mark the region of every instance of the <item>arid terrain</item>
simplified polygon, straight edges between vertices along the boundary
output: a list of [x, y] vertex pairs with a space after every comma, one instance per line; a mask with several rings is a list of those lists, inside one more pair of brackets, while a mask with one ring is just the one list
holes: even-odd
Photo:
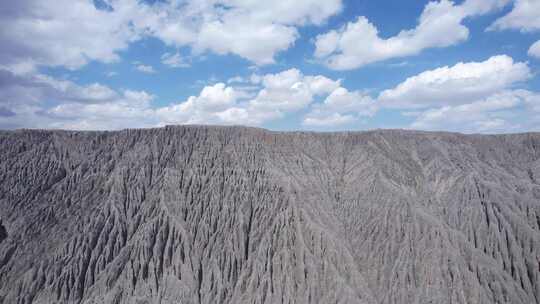
[[472, 135], [394, 130], [331, 133], [275, 132], [262, 129], [239, 127], [174, 126], [165, 128], [96, 132], [21, 130], [0, 132], [0, 304], [60, 303], [110, 304], [229, 303], [381, 303], [501, 303], [524, 304], [540, 303], [540, 133], [501, 135]]

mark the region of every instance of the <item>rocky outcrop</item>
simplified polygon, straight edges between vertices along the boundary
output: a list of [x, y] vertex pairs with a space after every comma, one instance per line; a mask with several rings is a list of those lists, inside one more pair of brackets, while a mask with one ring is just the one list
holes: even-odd
[[540, 133], [488, 136], [391, 130], [343, 133], [273, 132], [256, 128], [181, 126], [155, 129], [94, 132], [19, 130], [0, 132], [0, 303], [111, 303], [115, 304], [224, 303], [540, 303]]

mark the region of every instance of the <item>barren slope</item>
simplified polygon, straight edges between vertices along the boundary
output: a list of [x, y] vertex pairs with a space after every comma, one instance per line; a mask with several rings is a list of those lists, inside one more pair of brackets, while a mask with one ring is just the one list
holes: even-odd
[[281, 133], [252, 128], [187, 126], [113, 132], [29, 131], [0, 132], [0, 303], [162, 303], [524, 303], [540, 303], [540, 133], [488, 136], [387, 130], [349, 133]]

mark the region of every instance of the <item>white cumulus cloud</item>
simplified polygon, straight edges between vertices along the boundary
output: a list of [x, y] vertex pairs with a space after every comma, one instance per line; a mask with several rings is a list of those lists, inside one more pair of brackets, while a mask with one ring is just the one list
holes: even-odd
[[531, 72], [527, 64], [522, 62], [514, 62], [511, 57], [504, 55], [492, 57], [482, 62], [459, 63], [451, 67], [447, 66], [423, 72], [415, 76], [410, 77], [394, 88], [383, 91], [378, 99], [382, 107], [397, 108], [419, 108], [437, 105], [461, 104], [470, 102], [510, 87], [531, 77]]
[[[237, 55], [257, 64], [273, 63], [277, 54], [289, 48], [299, 36], [298, 28], [307, 25], [320, 25], [343, 8], [340, 0], [320, 1], [316, 0], [288, 1], [214, 0], [210, 1], [188, 0], [157, 1], [151, 4], [146, 2], [133, 0], [104, 0], [105, 8], [97, 8], [93, 0], [57, 0], [53, 5], [47, 1], [33, 0], [21, 0], [0, 5], [0, 65], [11, 66], [25, 64], [39, 66], [61, 66], [76, 70], [91, 61], [98, 61], [108, 63], [120, 60], [119, 52], [128, 48], [131, 43], [146, 37], [154, 37], [173, 47], [188, 47], [196, 54], [207, 52]], [[163, 58], [165, 64], [180, 67], [184, 65], [176, 53]]]
[[334, 112], [333, 113], [329, 113], [314, 111], [304, 118], [303, 125], [311, 127], [335, 127], [350, 124], [356, 121], [357, 119], [355, 116], [347, 114], [342, 114]]
[[177, 52], [173, 54], [171, 53], [164, 53], [161, 57], [161, 63], [169, 67], [174, 68], [183, 68], [190, 67], [190, 65], [186, 60], [186, 59], [182, 57], [180, 53]]
[[236, 102], [238, 98], [238, 94], [232, 87], [228, 87], [223, 83], [218, 83], [211, 86], [207, 86], [203, 88], [199, 96], [191, 96], [184, 102], [156, 109], [156, 113], [162, 124], [190, 124], [213, 123], [231, 123], [230, 117], [232, 109], [236, 109]]
[[144, 73], [151, 74], [156, 73], [155, 69], [151, 66], [147, 65], [139, 64], [134, 67], [139, 71]]
[[74, 0], [59, 0], [52, 3], [44, 1], [32, 0], [24, 0], [0, 4], [0, 45], [0, 64], [7, 65], [14, 65], [25, 63], [33, 65], [62, 66], [71, 69], [79, 68], [92, 60], [108, 63], [119, 60], [118, 51], [126, 49], [130, 42], [137, 40], [139, 36], [135, 29], [127, 22], [125, 17], [115, 11], [97, 10], [92, 1]]
[[[512, 91], [502, 91], [483, 99], [466, 104], [429, 109], [421, 113], [411, 125], [411, 128], [427, 130], [448, 130], [474, 133], [497, 132], [509, 132], [528, 128], [511, 118], [522, 117], [526, 117], [528, 113], [525, 113], [517, 107], [521, 106], [530, 107], [528, 115], [538, 115], [540, 112], [535, 108], [540, 106], [539, 94], [524, 90], [514, 90]], [[536, 114], [530, 113], [535, 110]], [[523, 119], [522, 123], [527, 121]]]
[[317, 77], [305, 76], [297, 69], [291, 69], [275, 74], [268, 74], [262, 77], [261, 81], [263, 88], [258, 94], [250, 103], [252, 107], [278, 111], [294, 111], [305, 107], [311, 103], [315, 95], [324, 94], [329, 87], [335, 87], [339, 86], [339, 81], [334, 81], [322, 76]]
[[531, 45], [531, 46], [528, 51], [528, 55], [532, 57], [537, 57], [535, 58], [540, 59], [540, 40]]
[[524, 32], [528, 32], [540, 30], [540, 1], [536, 0], [515, 0], [513, 9], [506, 15], [496, 20], [487, 30], [497, 30], [516, 29]]
[[332, 69], [345, 70], [357, 68], [372, 63], [389, 59], [415, 55], [428, 48], [439, 48], [454, 45], [469, 38], [469, 29], [461, 23], [465, 18], [483, 14], [503, 6], [508, 1], [504, 0], [468, 0], [460, 5], [456, 5], [452, 2], [447, 0], [428, 2], [421, 15], [415, 29], [403, 30], [393, 37], [385, 38], [380, 36], [377, 28], [366, 17], [361, 16], [337, 30], [332, 30], [324, 34], [317, 36], [315, 44], [316, 48], [314, 55], [319, 60]]
[[352, 92], [342, 87], [338, 87], [331, 94], [326, 97], [323, 103], [315, 106], [312, 109], [305, 117], [303, 121], [303, 125], [308, 126], [321, 127], [326, 126], [331, 127], [348, 124], [357, 121], [362, 117], [369, 117], [374, 115], [378, 109], [376, 102], [368, 95], [358, 91], [354, 91]]
[[290, 69], [275, 74], [255, 75], [248, 77], [235, 76], [227, 84], [220, 82], [204, 86], [198, 94], [165, 106], [154, 104], [156, 96], [144, 91], [126, 90], [117, 91], [99, 83], [79, 85], [69, 80], [58, 79], [35, 72], [24, 72], [0, 68], [0, 127], [5, 128], [37, 127], [43, 128], [94, 129], [116, 129], [132, 127], [150, 127], [171, 124], [226, 124], [259, 125], [303, 111], [309, 112], [304, 121], [304, 125], [336, 125], [355, 121], [360, 117], [371, 116], [376, 110], [374, 102], [369, 96], [358, 91], [350, 91], [341, 86], [341, 80], [334, 80], [321, 75], [305, 75], [297, 69]]
[[540, 105], [540, 93], [518, 88], [520, 84], [533, 76], [526, 62], [516, 62], [511, 58], [505, 55], [491, 57], [483, 62], [475, 62], [459, 63], [451, 67], [447, 66], [423, 72], [415, 76], [410, 77], [394, 88], [382, 92], [377, 99], [380, 107], [406, 110], [401, 115], [414, 120], [410, 123], [409, 128], [428, 130], [446, 130], [473, 133], [480, 133], [507, 132], [536, 129], [539, 125]]

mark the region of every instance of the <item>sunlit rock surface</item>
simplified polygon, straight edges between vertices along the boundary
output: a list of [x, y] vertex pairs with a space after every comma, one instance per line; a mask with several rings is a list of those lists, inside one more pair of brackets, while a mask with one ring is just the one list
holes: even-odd
[[540, 303], [540, 133], [488, 136], [390, 130], [346, 133], [281, 133], [252, 128], [181, 126], [156, 129], [107, 132], [38, 131], [0, 131], [0, 303], [166, 304], [171, 303], [255, 303]]

